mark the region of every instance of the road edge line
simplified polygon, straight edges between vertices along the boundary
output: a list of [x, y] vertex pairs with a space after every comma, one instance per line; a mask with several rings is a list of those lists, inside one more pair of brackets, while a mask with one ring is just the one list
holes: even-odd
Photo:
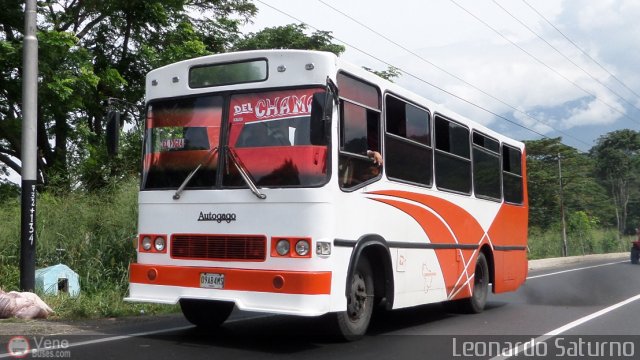
[[527, 277], [526, 280], [534, 279], [549, 276], [561, 274], [576, 271], [588, 269], [617, 264], [629, 262], [626, 260], [623, 261], [620, 261], [602, 264], [600, 264], [589, 266], [578, 268], [559, 271], [546, 274], [543, 274], [531, 276]]

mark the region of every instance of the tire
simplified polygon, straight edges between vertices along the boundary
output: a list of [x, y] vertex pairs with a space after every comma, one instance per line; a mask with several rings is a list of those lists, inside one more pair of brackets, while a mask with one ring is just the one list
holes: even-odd
[[479, 253], [476, 263], [474, 274], [474, 284], [471, 298], [462, 299], [458, 301], [458, 306], [461, 312], [470, 314], [475, 313], [479, 313], [483, 311], [485, 307], [489, 288], [490, 275], [487, 261], [485, 256], [483, 253]]
[[337, 322], [338, 334], [342, 339], [350, 341], [360, 339], [366, 332], [370, 322], [375, 304], [374, 299], [374, 284], [371, 266], [368, 260], [364, 257], [359, 259], [348, 287], [347, 310], [342, 312], [335, 313], [335, 317]]
[[200, 328], [207, 329], [216, 329], [229, 317], [234, 307], [234, 302], [226, 302], [195, 299], [180, 299], [179, 303], [184, 317], [191, 323]]
[[640, 263], [640, 250], [634, 246], [631, 248], [630, 257], [631, 264], [636, 264]]

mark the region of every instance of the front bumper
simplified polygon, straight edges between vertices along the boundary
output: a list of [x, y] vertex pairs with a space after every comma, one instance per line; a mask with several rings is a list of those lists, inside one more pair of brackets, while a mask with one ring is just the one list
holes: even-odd
[[[331, 301], [331, 272], [307, 272], [196, 267], [139, 264], [135, 263], [130, 265], [130, 294], [125, 301], [148, 302], [174, 304], [183, 298], [205, 299], [234, 302], [240, 310], [309, 316], [321, 315], [330, 311]], [[209, 273], [224, 274], [224, 289], [200, 288], [200, 273]]]

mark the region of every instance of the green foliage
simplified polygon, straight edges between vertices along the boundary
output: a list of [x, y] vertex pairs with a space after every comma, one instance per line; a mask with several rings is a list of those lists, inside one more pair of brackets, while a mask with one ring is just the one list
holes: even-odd
[[[104, 102], [111, 97], [125, 100], [116, 104], [127, 114], [136, 135], [139, 127], [133, 120], [141, 118], [139, 105], [143, 103], [145, 74], [153, 68], [192, 57], [229, 50], [231, 39], [238, 39], [240, 26], [257, 12], [253, 3], [247, 0], [207, 0], [201, 1], [169, 0], [128, 1], [122, 0], [98, 1], [82, 1], [62, 0], [51, 6], [47, 3], [38, 3], [39, 72], [38, 117], [39, 180], [44, 191], [67, 192], [74, 188], [99, 189], [114, 177], [138, 171], [139, 153], [133, 158], [117, 160], [115, 164], [102, 155], [103, 118], [105, 113]], [[6, 175], [8, 168], [20, 173], [21, 164], [17, 159], [20, 153], [21, 111], [23, 2], [3, 2], [3, 10], [0, 14], [0, 124], [0, 175]], [[139, 139], [125, 136], [123, 140], [134, 142], [124, 146], [139, 147]], [[132, 152], [126, 151], [121, 156], [129, 156]]]
[[597, 245], [594, 240], [593, 235], [593, 230], [595, 226], [597, 226], [598, 221], [594, 218], [590, 218], [588, 214], [584, 211], [577, 211], [568, 215], [567, 226], [568, 248], [573, 250], [573, 252], [582, 255], [590, 254], [596, 252]]
[[[130, 180], [121, 185], [104, 189], [101, 193], [92, 195], [81, 192], [75, 192], [59, 195], [51, 193], [41, 193], [37, 200], [37, 224], [36, 267], [41, 268], [63, 262], [80, 274], [82, 291], [91, 294], [101, 290], [125, 290], [127, 286], [127, 275], [129, 262], [133, 260], [135, 252], [131, 243], [136, 235], [137, 207], [137, 181]], [[19, 200], [4, 202], [0, 214], [1, 218], [0, 235], [0, 267], [18, 267], [20, 234], [20, 215]], [[0, 281], [0, 285], [4, 288], [16, 289], [20, 285], [3, 277]]]
[[630, 234], [635, 233], [633, 226], [627, 223], [630, 202], [637, 201], [640, 197], [640, 192], [638, 191], [640, 167], [640, 132], [628, 129], [624, 129], [611, 132], [600, 137], [590, 152], [596, 163], [596, 172], [601, 183], [608, 189], [614, 204], [618, 230], [621, 234], [625, 233]]
[[18, 285], [19, 277], [18, 266], [19, 262], [20, 236], [20, 199], [18, 196], [6, 199], [0, 203], [3, 206], [0, 206], [0, 274], [3, 274], [0, 278], [0, 288], [5, 289], [10, 288], [15, 289]]
[[[138, 179], [131, 178], [119, 185], [109, 185], [97, 194], [78, 191], [63, 194], [41, 193], [37, 200], [37, 233], [36, 267], [41, 268], [61, 263], [66, 264], [80, 275], [81, 295], [75, 299], [65, 296], [44, 296], [44, 300], [56, 311], [56, 317], [69, 318], [104, 317], [176, 311], [177, 307], [148, 304], [135, 304], [122, 302], [128, 291], [128, 266], [135, 256], [133, 241], [136, 237]], [[20, 199], [13, 198], [3, 202], [0, 211], [0, 287], [7, 291], [19, 289]]]
[[554, 226], [553, 228], [544, 230], [539, 227], [529, 227], [528, 246], [528, 253], [529, 259], [538, 259], [552, 257], [558, 257], [562, 256], [562, 240], [561, 233], [559, 230], [559, 226]]
[[[279, 48], [312, 49], [343, 53], [344, 46], [333, 44], [330, 32], [317, 31], [307, 35], [305, 25], [290, 25], [268, 29], [246, 36], [240, 35], [240, 27], [257, 13], [255, 5], [250, 0], [208, 0], [200, 1], [168, 0], [128, 1], [124, 0], [94, 1], [62, 0], [51, 6], [47, 3], [39, 3], [38, 11], [39, 65], [38, 152], [40, 190], [62, 193], [78, 188], [94, 191], [102, 188], [108, 183], [138, 171], [139, 153], [131, 150], [140, 148], [140, 126], [146, 73], [154, 68], [189, 58], [236, 49]], [[0, 15], [0, 150], [0, 176], [7, 174], [9, 168], [19, 173], [21, 165], [17, 158], [20, 152], [21, 104], [22, 34], [24, 24], [22, 2], [6, 2]], [[122, 139], [125, 149], [116, 160], [108, 159], [103, 150], [105, 101], [110, 98], [120, 99], [113, 105], [127, 115], [126, 133]]]
[[[596, 228], [593, 219], [589, 219], [583, 214], [571, 214], [570, 226], [567, 232], [568, 242], [568, 255], [570, 256], [629, 251], [630, 246], [628, 242], [618, 240], [617, 231], [613, 228]], [[534, 227], [530, 227], [528, 241], [529, 251], [528, 256], [530, 260], [562, 256], [562, 235], [560, 223], [555, 223], [546, 228]], [[588, 228], [590, 232], [585, 232]]]
[[0, 204], [11, 199], [15, 199], [19, 197], [20, 192], [20, 188], [16, 185], [10, 182], [0, 180]]
[[[561, 214], [560, 207], [561, 193], [566, 215], [578, 211], [584, 212], [588, 217], [596, 220], [603, 226], [615, 226], [615, 211], [607, 195], [607, 191], [597, 180], [595, 173], [595, 161], [587, 154], [580, 153], [575, 149], [562, 144], [560, 138], [525, 141], [527, 154], [527, 176], [530, 211], [529, 216], [530, 226], [546, 228], [552, 224], [560, 221]], [[560, 166], [562, 171], [562, 183], [560, 181]], [[562, 184], [562, 193], [559, 191]]]
[[393, 82], [393, 79], [398, 78], [402, 74], [398, 68], [391, 66], [389, 66], [387, 70], [381, 71], [372, 69], [367, 67], [363, 67], [364, 69], [377, 75], [382, 78]]
[[326, 31], [315, 31], [309, 36], [305, 34], [306, 26], [302, 24], [290, 24], [288, 25], [268, 28], [256, 33], [251, 33], [240, 40], [233, 46], [234, 50], [276, 49], [282, 48], [293, 49], [300, 49], [326, 51], [339, 55], [345, 51], [345, 47], [341, 45], [333, 44], [331, 33]]
[[78, 297], [74, 298], [64, 294], [58, 296], [44, 295], [43, 299], [55, 312], [52, 318], [74, 319], [99, 318], [129, 316], [147, 314], [158, 314], [162, 313], [179, 312], [178, 305], [171, 305], [144, 303], [131, 303], [122, 301], [127, 292], [117, 289], [105, 289], [98, 292], [90, 294], [81, 293]]

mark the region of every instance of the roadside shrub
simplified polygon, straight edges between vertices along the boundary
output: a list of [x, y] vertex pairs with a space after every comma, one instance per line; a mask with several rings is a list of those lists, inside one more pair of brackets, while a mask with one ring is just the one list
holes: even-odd
[[529, 230], [528, 246], [529, 250], [529, 259], [538, 259], [552, 257], [558, 257], [562, 255], [562, 240], [561, 233], [558, 226], [551, 226], [551, 228], [546, 230], [536, 227], [531, 227]]

